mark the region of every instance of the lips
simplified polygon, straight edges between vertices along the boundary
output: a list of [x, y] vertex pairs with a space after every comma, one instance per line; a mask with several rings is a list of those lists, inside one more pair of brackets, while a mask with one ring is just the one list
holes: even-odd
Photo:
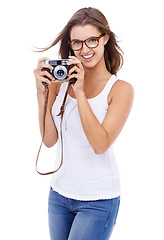
[[90, 54], [88, 55], [82, 55], [83, 58], [87, 60], [90, 60], [94, 55], [95, 54]]

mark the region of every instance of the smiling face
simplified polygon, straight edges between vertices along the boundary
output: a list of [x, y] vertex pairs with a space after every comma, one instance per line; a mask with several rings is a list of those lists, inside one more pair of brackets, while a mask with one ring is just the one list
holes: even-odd
[[[84, 42], [82, 49], [78, 50], [79, 51], [74, 51], [75, 56], [82, 62], [84, 67], [88, 68], [92, 68], [96, 66], [98, 64], [102, 62], [104, 62], [104, 48], [109, 39], [108, 35], [104, 35], [106, 36], [102, 36], [99, 40], [99, 43], [97, 47], [95, 48], [89, 48]], [[73, 40], [77, 40], [84, 41], [89, 38], [92, 37], [98, 37], [102, 34], [101, 33], [96, 26], [92, 25], [86, 25], [84, 26], [79, 25], [72, 27], [70, 35], [71, 42]], [[75, 41], [75, 44], [78, 44], [78, 42], [76, 43]], [[92, 38], [91, 41], [93, 41]]]

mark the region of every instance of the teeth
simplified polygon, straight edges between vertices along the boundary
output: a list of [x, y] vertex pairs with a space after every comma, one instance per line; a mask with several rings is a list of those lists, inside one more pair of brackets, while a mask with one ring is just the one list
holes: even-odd
[[83, 54], [83, 57], [87, 59], [91, 58], [94, 54], [89, 55], [85, 56]]

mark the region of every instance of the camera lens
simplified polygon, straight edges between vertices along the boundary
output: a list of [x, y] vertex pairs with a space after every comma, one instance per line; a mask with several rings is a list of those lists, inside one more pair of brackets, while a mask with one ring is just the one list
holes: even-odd
[[57, 75], [60, 77], [64, 75], [64, 71], [61, 69], [57, 71]]
[[59, 80], [63, 80], [67, 78], [68, 71], [66, 67], [62, 65], [57, 65], [54, 70], [53, 73], [53, 74], [55, 78], [55, 79]]

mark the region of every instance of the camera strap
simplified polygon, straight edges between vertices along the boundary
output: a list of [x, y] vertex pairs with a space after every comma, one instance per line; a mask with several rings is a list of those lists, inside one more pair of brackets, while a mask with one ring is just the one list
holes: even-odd
[[63, 143], [62, 128], [62, 124], [64, 112], [64, 108], [68, 93], [70, 87], [73, 82], [74, 84], [74, 81], [73, 81], [69, 82], [63, 101], [63, 102], [61, 106], [59, 114], [56, 116], [61, 116], [60, 127], [61, 144], [61, 161], [59, 167], [55, 170], [50, 172], [44, 173], [39, 172], [37, 166], [40, 153], [43, 143], [45, 135], [45, 123], [47, 108], [48, 104], [49, 90], [48, 85], [43, 83], [45, 87], [46, 91], [46, 96], [44, 106], [43, 124], [43, 130], [42, 141], [40, 145], [36, 159], [36, 171], [41, 175], [47, 175], [55, 173], [60, 169], [63, 163]]

